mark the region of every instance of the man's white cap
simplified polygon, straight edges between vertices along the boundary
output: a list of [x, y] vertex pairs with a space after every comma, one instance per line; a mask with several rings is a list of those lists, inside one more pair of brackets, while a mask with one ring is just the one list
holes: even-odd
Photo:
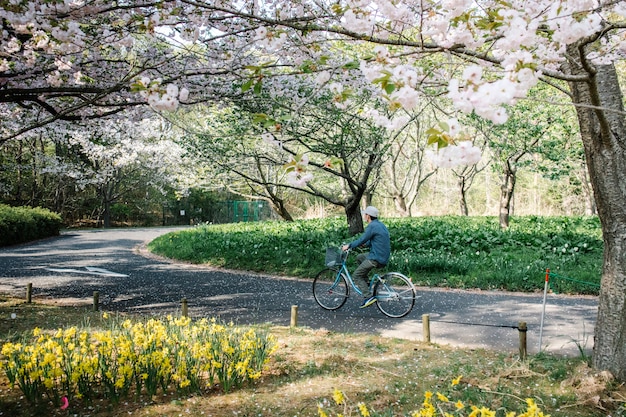
[[376, 208], [372, 206], [369, 206], [361, 213], [370, 215], [372, 217], [379, 217], [379, 210]]

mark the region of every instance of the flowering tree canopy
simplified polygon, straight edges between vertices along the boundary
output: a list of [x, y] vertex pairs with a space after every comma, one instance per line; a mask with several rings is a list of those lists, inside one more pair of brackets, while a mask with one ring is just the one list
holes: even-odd
[[[47, 112], [37, 123], [106, 116], [145, 101], [157, 110], [174, 110], [179, 103], [222, 98], [228, 84], [239, 81], [244, 89], [261, 89], [265, 78], [279, 73], [312, 74], [317, 82], [336, 93], [338, 106], [351, 99], [348, 84], [332, 80], [347, 69], [359, 67], [361, 75], [377, 86], [392, 109], [414, 109], [423, 94], [447, 94], [458, 110], [472, 112], [496, 122], [506, 121], [505, 105], [519, 100], [542, 76], [574, 81], [582, 78], [562, 71], [566, 46], [581, 41], [600, 41], [586, 56], [588, 65], [609, 63], [626, 51], [624, 35], [617, 30], [625, 26], [626, 5], [618, 1], [487, 1], [453, 0], [414, 2], [410, 1], [284, 2], [177, 1], [125, 2], [67, 0], [63, 1], [6, 1], [0, 11], [3, 21], [0, 73], [2, 77], [0, 101]], [[436, 157], [445, 165], [458, 158], [475, 161], [476, 150], [466, 145]], [[441, 148], [454, 142], [454, 131], [442, 131], [431, 138]], [[369, 43], [371, 47], [354, 48], [351, 55], [335, 48], [338, 42]], [[12, 137], [30, 126], [4, 133], [4, 138]], [[435, 63], [427, 58], [441, 52], [445, 57]], [[474, 63], [460, 68], [459, 56]]]
[[[6, 0], [1, 2], [2, 31], [0, 41], [0, 100], [4, 119], [31, 114], [28, 125], [3, 122], [0, 143], [57, 119], [70, 120], [108, 116], [143, 102], [158, 111], [173, 110], [181, 103], [220, 101], [232, 94], [251, 94], [267, 88], [274, 76], [300, 77], [318, 88], [330, 90], [339, 109], [349, 105], [355, 87], [367, 80], [388, 104], [392, 117], [376, 121], [394, 126], [394, 120], [416, 107], [425, 95], [447, 96], [457, 111], [471, 112], [499, 124], [507, 119], [506, 106], [525, 98], [528, 90], [541, 81], [562, 80], [552, 85], [565, 91], [575, 104], [605, 241], [605, 258], [599, 311], [595, 334], [594, 365], [626, 380], [626, 246], [626, 188], [626, 130], [622, 96], [614, 64], [626, 54], [626, 3], [618, 0], [401, 0], [277, 1], [183, 0], [167, 1], [39, 0]], [[436, 146], [433, 157], [445, 166], [475, 162], [478, 155], [452, 117], [450, 122], [437, 124], [429, 133], [429, 141]]]

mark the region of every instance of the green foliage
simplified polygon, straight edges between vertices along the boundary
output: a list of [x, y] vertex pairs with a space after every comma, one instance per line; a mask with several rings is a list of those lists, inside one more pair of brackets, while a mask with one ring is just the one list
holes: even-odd
[[113, 320], [110, 329], [104, 330], [72, 327], [58, 330], [52, 335], [37, 328], [20, 343], [6, 343], [2, 346], [0, 366], [6, 374], [11, 386], [18, 386], [29, 403], [52, 402], [58, 408], [62, 398], [92, 400], [101, 394], [115, 404], [133, 391], [137, 397], [145, 393], [152, 397], [160, 390], [166, 393], [174, 388], [181, 393], [198, 392], [217, 383], [225, 393], [258, 379], [270, 356], [277, 348], [276, 338], [265, 331], [222, 324], [215, 319], [202, 319], [193, 323], [189, 317], [174, 318], [170, 316], [163, 319], [149, 319], [145, 321]]
[[[508, 290], [513, 291], [535, 291], [543, 289], [545, 270], [549, 269], [563, 277], [575, 278], [559, 285], [559, 292], [597, 294], [600, 280], [603, 247], [599, 222], [596, 217], [543, 217], [535, 216], [513, 217], [509, 230], [500, 230], [497, 217], [442, 216], [432, 217], [385, 219], [392, 237], [392, 256], [387, 269], [400, 271], [411, 277], [416, 285]], [[323, 268], [326, 247], [340, 245], [351, 240], [344, 219], [335, 218], [319, 220], [305, 220], [293, 222], [265, 222], [202, 226], [161, 236], [148, 244], [151, 251], [164, 256], [199, 263], [206, 263], [227, 268], [312, 277]]]
[[60, 230], [63, 224], [61, 217], [57, 214], [42, 208], [20, 207], [11, 207], [7, 205], [0, 204], [0, 246], [6, 246], [30, 241], [42, 238], [59, 235]]

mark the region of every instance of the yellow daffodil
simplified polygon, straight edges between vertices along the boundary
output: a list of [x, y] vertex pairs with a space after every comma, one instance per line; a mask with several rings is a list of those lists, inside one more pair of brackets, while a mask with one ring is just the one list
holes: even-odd
[[362, 417], [370, 417], [370, 413], [367, 407], [364, 403], [361, 402], [357, 404], [360, 413]]
[[343, 404], [345, 400], [342, 391], [335, 389], [333, 393], [333, 398], [335, 402], [337, 405], [341, 405]]

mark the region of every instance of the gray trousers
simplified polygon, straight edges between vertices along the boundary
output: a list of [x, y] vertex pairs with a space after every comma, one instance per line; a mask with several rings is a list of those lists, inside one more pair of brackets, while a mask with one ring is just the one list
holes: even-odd
[[353, 274], [352, 274], [355, 284], [357, 284], [363, 293], [364, 298], [369, 298], [374, 295], [369, 287], [369, 280], [368, 275], [371, 270], [375, 268], [379, 268], [380, 264], [376, 260], [367, 259], [368, 253], [361, 253], [356, 258], [358, 265]]

